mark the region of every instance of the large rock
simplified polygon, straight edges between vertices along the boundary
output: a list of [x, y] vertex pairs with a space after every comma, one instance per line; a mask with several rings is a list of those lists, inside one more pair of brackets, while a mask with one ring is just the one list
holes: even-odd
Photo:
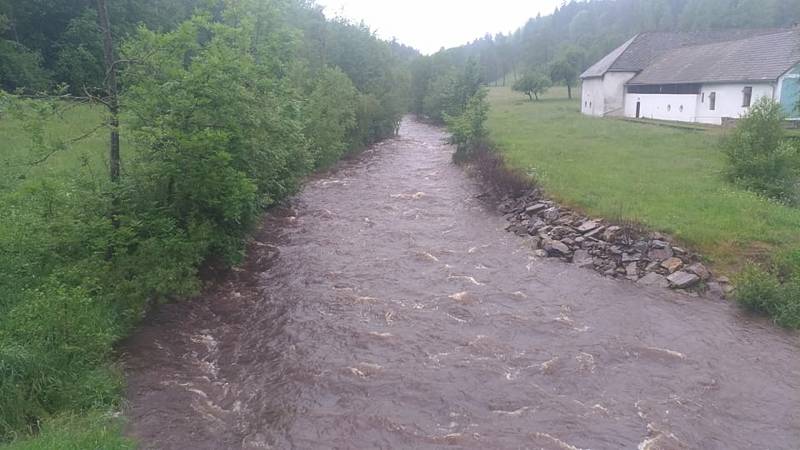
[[574, 251], [573, 259], [573, 263], [579, 267], [584, 268], [593, 268], [594, 265], [593, 258], [587, 250], [581, 250], [583, 249]]
[[682, 268], [684, 264], [682, 260], [675, 257], [673, 257], [666, 260], [661, 263], [661, 267], [669, 271], [669, 273], [673, 273], [677, 271]]
[[683, 289], [691, 287], [698, 283], [701, 279], [697, 275], [684, 271], [680, 271], [672, 274], [667, 279], [672, 287], [680, 289]]
[[587, 233], [596, 229], [601, 225], [599, 223], [595, 221], [590, 220], [585, 222], [584, 222], [579, 226], [577, 227], [577, 231], [583, 234]]
[[622, 263], [626, 264], [632, 262], [637, 262], [641, 259], [641, 255], [636, 253], [631, 254], [626, 252], [625, 251], [622, 255]]
[[570, 254], [570, 250], [568, 246], [560, 241], [549, 239], [545, 239], [542, 244], [542, 248], [547, 252], [549, 256], [566, 256]]
[[649, 259], [653, 261], [663, 261], [672, 258], [674, 255], [672, 248], [668, 244], [663, 247], [654, 247], [649, 250], [648, 255]]
[[534, 215], [539, 212], [547, 208], [547, 205], [540, 203], [536, 203], [536, 204], [529, 206], [525, 209], [525, 213], [529, 215]]
[[648, 286], [655, 286], [663, 288], [667, 288], [670, 284], [666, 277], [653, 272], [652, 272], [639, 279], [637, 283]]
[[702, 263], [696, 263], [689, 266], [686, 271], [694, 274], [698, 276], [701, 280], [705, 281], [711, 279], [711, 273]]
[[605, 228], [604, 226], [599, 226], [593, 230], [588, 232], [584, 234], [584, 237], [587, 238], [595, 239], [599, 237], [604, 232]]
[[553, 222], [557, 220], [560, 216], [560, 212], [558, 208], [554, 207], [552, 207], [547, 209], [542, 213], [542, 217], [545, 221], [549, 222]]

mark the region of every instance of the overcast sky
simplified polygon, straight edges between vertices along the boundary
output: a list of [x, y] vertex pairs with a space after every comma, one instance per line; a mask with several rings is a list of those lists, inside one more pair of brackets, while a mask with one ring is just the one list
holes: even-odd
[[534, 17], [539, 13], [546, 15], [552, 13], [562, 0], [366, 0], [316, 0], [325, 8], [327, 17], [341, 16], [357, 21], [363, 21], [385, 39], [397, 38], [401, 42], [416, 48], [426, 54], [434, 53], [442, 47], [448, 48], [461, 45], [483, 36], [487, 33], [510, 32], [523, 25], [529, 18]]

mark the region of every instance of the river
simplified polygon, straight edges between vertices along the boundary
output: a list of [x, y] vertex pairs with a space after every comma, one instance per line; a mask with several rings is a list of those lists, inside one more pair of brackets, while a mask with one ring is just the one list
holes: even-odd
[[800, 337], [748, 316], [729, 304], [609, 279], [562, 262], [536, 258], [520, 238], [503, 230], [506, 223], [478, 184], [450, 161], [452, 152], [442, 130], [406, 118], [397, 137], [377, 145], [331, 172], [313, 179], [286, 206], [270, 212], [250, 248], [247, 262], [214, 284], [199, 299], [162, 306], [122, 348], [128, 384], [128, 431], [147, 449], [369, 448], [702, 449], [799, 449], [800, 440]]

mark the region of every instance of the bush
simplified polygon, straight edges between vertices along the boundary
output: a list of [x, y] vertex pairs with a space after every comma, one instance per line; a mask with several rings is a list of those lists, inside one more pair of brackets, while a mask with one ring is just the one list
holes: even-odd
[[767, 314], [773, 316], [777, 313], [781, 295], [781, 284], [777, 277], [773, 274], [756, 265], [748, 265], [739, 275], [736, 284], [736, 299], [738, 303], [750, 311]]
[[487, 90], [482, 88], [468, 101], [467, 106], [463, 113], [455, 117], [446, 115], [445, 118], [448, 128], [452, 135], [449, 143], [456, 145], [456, 159], [468, 158], [478, 150], [485, 146], [488, 135], [488, 131], [486, 127], [486, 121], [488, 117], [489, 105], [486, 100]]
[[800, 198], [800, 152], [795, 144], [786, 139], [782, 124], [783, 116], [781, 105], [768, 98], [763, 98], [752, 106], [751, 110], [739, 123], [733, 132], [722, 140], [723, 149], [728, 159], [727, 178], [733, 182], [747, 189], [775, 199], [789, 203], [797, 203]]

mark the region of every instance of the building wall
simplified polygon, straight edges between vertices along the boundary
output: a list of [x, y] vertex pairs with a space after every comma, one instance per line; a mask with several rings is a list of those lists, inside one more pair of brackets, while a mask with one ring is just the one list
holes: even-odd
[[779, 79], [775, 95], [775, 100], [781, 103], [786, 114], [793, 119], [800, 119], [800, 112], [797, 108], [797, 104], [800, 99], [800, 65], [799, 65]]
[[635, 76], [637, 72], [607, 72], [603, 78], [603, 92], [604, 98], [603, 115], [608, 116], [623, 116], [624, 110], [625, 84]]
[[[753, 104], [762, 97], [774, 98], [774, 88], [773, 84], [711, 84], [702, 86], [696, 109], [697, 112], [695, 121], [702, 123], [721, 125], [723, 117], [728, 118], [738, 118], [746, 114], [749, 108], [742, 106], [743, 100], [743, 91], [746, 86], [752, 87], [752, 95], [751, 104]], [[716, 92], [716, 107], [714, 111], [710, 110], [710, 106], [709, 97], [712, 92]]]
[[698, 95], [676, 94], [636, 94], [630, 93], [625, 95], [625, 117], [636, 117], [636, 107], [638, 102], [640, 106], [640, 118], [689, 122], [695, 121], [697, 104], [698, 104]]
[[591, 78], [587, 78], [582, 81], [581, 98], [581, 112], [586, 115], [601, 116], [603, 115], [605, 98], [603, 86], [603, 78], [599, 77], [595, 77]]

